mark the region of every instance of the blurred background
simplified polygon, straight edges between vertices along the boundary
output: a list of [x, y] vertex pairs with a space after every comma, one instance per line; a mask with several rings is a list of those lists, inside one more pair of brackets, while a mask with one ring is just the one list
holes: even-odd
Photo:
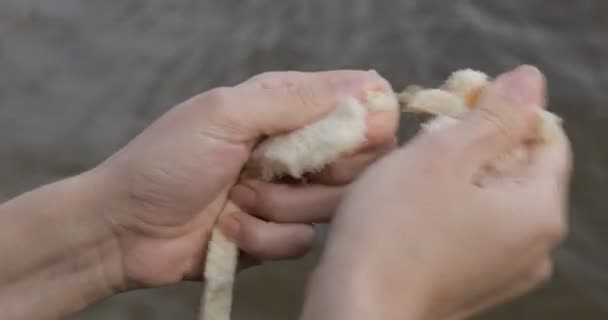
[[[105, 159], [171, 106], [195, 94], [215, 86], [236, 84], [255, 74], [272, 70], [377, 69], [398, 90], [407, 84], [436, 85], [454, 70], [469, 67], [495, 74], [523, 63], [538, 65], [549, 78], [550, 108], [564, 117], [566, 128], [574, 144], [576, 166], [571, 199], [572, 233], [566, 245], [557, 253], [558, 265], [556, 278], [544, 289], [479, 317], [485, 319], [608, 319], [608, 141], [608, 63], [608, 3], [604, 0], [487, 0], [483, 1], [447, 0], [215, 0], [121, 0], [0, 0], [0, 201], [45, 183], [81, 172]], [[299, 261], [272, 263], [239, 274], [234, 319], [296, 319], [302, 298], [303, 286], [317, 256], [319, 250]], [[169, 288], [129, 293], [110, 299], [70, 318], [74, 320], [194, 319], [200, 293], [200, 285], [191, 283]]]

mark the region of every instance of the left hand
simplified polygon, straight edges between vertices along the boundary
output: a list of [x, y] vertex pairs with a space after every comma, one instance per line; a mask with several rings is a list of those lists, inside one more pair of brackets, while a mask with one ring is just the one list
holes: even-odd
[[[207, 243], [212, 228], [227, 199], [230, 187], [235, 183], [254, 146], [262, 137], [296, 129], [316, 121], [329, 112], [347, 95], [363, 100], [368, 90], [393, 93], [391, 86], [375, 72], [351, 71], [335, 71], [315, 73], [281, 72], [260, 75], [234, 87], [214, 89], [176, 106], [114, 156], [86, 175], [97, 181], [104, 199], [105, 216], [119, 242], [122, 270], [129, 287], [150, 287], [172, 284], [184, 279], [200, 279]], [[393, 144], [398, 121], [398, 110], [374, 112], [368, 116], [367, 144], [355, 155], [343, 159], [312, 178], [312, 185], [296, 187], [251, 181], [241, 183], [231, 191], [234, 201], [250, 214], [236, 213], [219, 222], [224, 231], [237, 242], [242, 250], [257, 259], [278, 259], [300, 256], [313, 244], [314, 230], [309, 223], [327, 221], [336, 207], [345, 186], [366, 166]]]

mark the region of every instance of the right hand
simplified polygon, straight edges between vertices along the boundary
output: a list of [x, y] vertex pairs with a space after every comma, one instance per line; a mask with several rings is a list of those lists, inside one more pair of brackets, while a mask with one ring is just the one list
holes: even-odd
[[459, 123], [436, 131], [423, 133], [407, 146], [389, 155], [365, 172], [345, 199], [333, 223], [325, 253], [313, 280], [303, 319], [447, 319], [462, 318], [529, 291], [548, 279], [552, 270], [551, 252], [565, 236], [568, 186], [571, 169], [571, 152], [564, 132], [555, 142], [530, 146], [530, 160], [507, 174], [487, 180], [481, 187], [472, 181], [484, 166], [534, 134], [539, 108], [544, 105], [545, 89], [544, 79], [538, 70], [530, 67], [520, 67], [514, 71], [500, 76], [482, 94], [479, 107]]

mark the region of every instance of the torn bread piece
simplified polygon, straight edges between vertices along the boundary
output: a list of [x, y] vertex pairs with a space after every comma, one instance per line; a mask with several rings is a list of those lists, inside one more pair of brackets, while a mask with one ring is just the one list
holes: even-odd
[[[439, 89], [425, 89], [415, 86], [409, 87], [403, 92], [398, 95], [402, 108], [406, 112], [424, 113], [438, 116], [449, 117], [455, 120], [460, 118], [475, 107], [478, 99], [485, 86], [489, 84], [489, 77], [481, 72], [469, 69], [454, 72], [444, 83]], [[562, 121], [560, 117], [546, 110], [541, 110], [539, 117], [539, 131], [538, 135], [540, 140], [549, 141], [554, 138], [561, 128]], [[448, 120], [435, 118], [425, 126], [434, 130], [439, 129], [443, 124], [447, 124]]]
[[464, 104], [470, 107], [473, 107], [478, 97], [482, 90], [489, 82], [489, 78], [485, 73], [470, 69], [460, 70], [453, 73], [449, 77], [440, 88], [441, 89], [459, 97]]
[[366, 117], [369, 111], [397, 109], [399, 105], [394, 95], [370, 92], [367, 97], [366, 102], [362, 103], [351, 97], [347, 98], [330, 114], [317, 122], [296, 131], [268, 138], [255, 149], [247, 166], [249, 171], [253, 170], [263, 179], [268, 181], [285, 176], [300, 179], [305, 174], [320, 171], [327, 165], [335, 161], [343, 154], [354, 150], [365, 142], [366, 124]]
[[[222, 230], [216, 226], [212, 232], [211, 238], [208, 245], [203, 276], [204, 284], [203, 294], [201, 299], [200, 308], [199, 320], [230, 320], [231, 314], [235, 276], [238, 263], [238, 257], [239, 249], [236, 244], [223, 234]], [[239, 211], [238, 207], [234, 203], [227, 201], [225, 206], [220, 215], [225, 216]]]
[[411, 112], [432, 114], [433, 115], [439, 115], [451, 117], [458, 117], [466, 113], [469, 109], [465, 103], [457, 96], [441, 89], [425, 89], [427, 90], [422, 90], [411, 96], [411, 100], [407, 102], [407, 111]]

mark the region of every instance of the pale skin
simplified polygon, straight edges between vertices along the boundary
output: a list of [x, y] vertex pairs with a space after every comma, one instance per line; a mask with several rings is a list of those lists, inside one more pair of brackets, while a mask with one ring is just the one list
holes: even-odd
[[[211, 230], [226, 198], [230, 196], [243, 210], [218, 223], [238, 244], [248, 261], [293, 258], [306, 253], [316, 236], [310, 223], [326, 222], [335, 217], [326, 252], [312, 279], [302, 319], [370, 319], [370, 314], [389, 319], [443, 319], [463, 317], [530, 290], [549, 275], [549, 254], [565, 233], [564, 211], [569, 171], [569, 150], [565, 138], [550, 145], [534, 147], [535, 158], [508, 177], [499, 177], [484, 186], [472, 186], [469, 174], [496, 155], [524, 138], [534, 122], [532, 109], [541, 104], [544, 89], [539, 74], [525, 68], [514, 73], [525, 85], [515, 89], [505, 85], [510, 75], [500, 78], [482, 101], [484, 109], [460, 125], [432, 135], [422, 134], [407, 146], [394, 151], [398, 112], [378, 112], [368, 116], [367, 144], [310, 179], [311, 185], [297, 187], [237, 179], [255, 144], [265, 136], [300, 128], [330, 112], [345, 95], [364, 98], [366, 90], [394, 91], [376, 72], [340, 71], [317, 73], [276, 72], [257, 76], [237, 86], [210, 90], [173, 108], [120, 151], [92, 170], [26, 193], [0, 206], [0, 319], [57, 319], [123, 291], [162, 286], [201, 278], [206, 246]], [[508, 98], [523, 90], [528, 92], [528, 100]], [[541, 192], [531, 198], [529, 190]], [[374, 249], [378, 242], [387, 248]]]

